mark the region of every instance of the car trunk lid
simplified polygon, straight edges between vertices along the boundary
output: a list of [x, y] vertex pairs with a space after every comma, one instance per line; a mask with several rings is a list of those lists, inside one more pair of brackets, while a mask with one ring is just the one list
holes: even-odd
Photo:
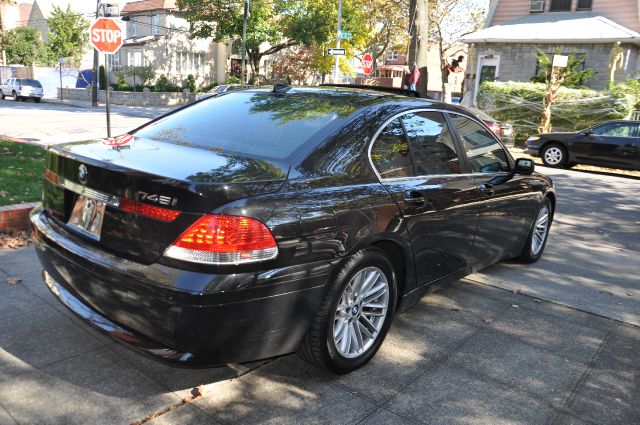
[[155, 262], [169, 245], [191, 224], [201, 216], [226, 203], [246, 197], [277, 191], [287, 178], [288, 166], [264, 160], [226, 154], [159, 141], [132, 137], [125, 146], [110, 146], [99, 140], [61, 145], [50, 148], [47, 154], [43, 202], [48, 214], [58, 222], [85, 239], [123, 257], [146, 263]]

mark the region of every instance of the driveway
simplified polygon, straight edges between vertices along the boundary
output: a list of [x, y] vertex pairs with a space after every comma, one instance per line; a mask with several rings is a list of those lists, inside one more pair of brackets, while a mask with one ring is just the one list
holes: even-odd
[[[291, 355], [264, 362], [220, 368], [193, 370], [176, 368], [150, 360], [93, 331], [65, 310], [41, 283], [40, 270], [33, 248], [14, 251], [0, 250], [0, 424], [123, 424], [146, 422], [153, 424], [248, 424], [269, 423], [404, 424], [640, 424], [640, 361], [640, 328], [632, 325], [640, 318], [638, 244], [637, 181], [553, 169], [552, 174], [558, 186], [559, 206], [544, 259], [532, 266], [503, 262], [422, 299], [416, 307], [397, 316], [385, 343], [372, 362], [359, 371], [343, 376], [328, 375]], [[22, 282], [12, 285], [4, 283], [7, 276], [22, 277]], [[203, 395], [184, 401], [200, 385]]]

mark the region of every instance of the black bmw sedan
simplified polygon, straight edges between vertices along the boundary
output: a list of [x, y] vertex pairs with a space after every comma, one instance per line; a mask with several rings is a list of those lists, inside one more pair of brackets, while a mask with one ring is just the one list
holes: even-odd
[[200, 101], [153, 121], [117, 140], [97, 140], [53, 146], [47, 152], [43, 203], [30, 214], [37, 252], [44, 268], [43, 279], [58, 299], [82, 318], [116, 338], [150, 354], [184, 365], [213, 365], [254, 360], [298, 351], [306, 359], [341, 374], [363, 366], [378, 350], [397, 310], [409, 307], [430, 290], [508, 257], [535, 262], [544, 250], [557, 199], [550, 179], [534, 172], [532, 160], [514, 160], [495, 135], [475, 116], [455, 106], [393, 94], [361, 89], [277, 87], [234, 92]]
[[551, 167], [570, 167], [578, 163], [591, 165], [634, 170], [640, 170], [640, 121], [628, 121], [621, 120], [606, 122], [578, 132], [537, 134], [527, 138], [526, 152], [533, 156], [540, 156], [545, 165]]

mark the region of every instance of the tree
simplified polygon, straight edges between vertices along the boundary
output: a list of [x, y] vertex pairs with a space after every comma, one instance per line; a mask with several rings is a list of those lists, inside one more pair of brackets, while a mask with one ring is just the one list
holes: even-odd
[[2, 47], [6, 53], [7, 63], [21, 64], [26, 66], [37, 65], [50, 65], [52, 61], [47, 48], [43, 42], [37, 29], [30, 27], [20, 27], [5, 32], [4, 34]]
[[441, 88], [444, 98], [449, 75], [452, 70], [449, 58], [456, 58], [463, 52], [464, 46], [456, 41], [465, 35], [480, 29], [484, 22], [486, 11], [478, 3], [465, 0], [430, 0], [430, 36], [436, 43], [440, 60]]
[[[247, 30], [246, 46], [249, 63], [254, 73], [258, 70], [260, 61], [263, 56], [272, 54], [295, 45], [317, 46], [328, 42], [334, 38], [337, 31], [337, 2], [330, 0], [254, 0], [251, 4]], [[190, 24], [191, 37], [207, 38], [212, 36], [216, 42], [236, 37], [242, 33], [243, 15], [243, 2], [230, 2], [223, 0], [177, 0], [178, 7], [182, 10]], [[355, 0], [345, 0], [343, 4], [342, 17], [342, 27], [356, 36], [361, 34], [363, 27]], [[266, 42], [270, 47], [265, 47]]]
[[145, 66], [131, 66], [126, 68], [126, 74], [133, 77], [134, 92], [136, 84], [146, 85], [149, 81], [155, 78], [155, 68], [150, 65]]
[[409, 24], [409, 11], [408, 4], [401, 0], [363, 0], [361, 4], [361, 14], [365, 23], [367, 32], [362, 43], [359, 43], [364, 50], [372, 55], [374, 67], [372, 73], [375, 72], [378, 59], [384, 55], [389, 49], [405, 49], [409, 40], [409, 34], [407, 31]]
[[88, 34], [86, 30], [89, 24], [87, 20], [80, 14], [74, 13], [68, 4], [66, 11], [54, 5], [50, 16], [47, 20], [47, 24], [49, 28], [48, 37], [48, 46], [54, 58], [65, 58], [69, 66], [79, 68], [83, 51], [86, 47], [88, 42]]
[[[571, 51], [568, 55], [567, 67], [562, 70], [563, 77], [562, 82], [562, 86], [574, 88], [582, 85], [594, 76], [594, 70], [590, 68], [584, 68], [584, 56]], [[548, 84], [550, 80], [553, 58], [554, 55], [559, 55], [561, 50], [557, 49], [553, 55], [549, 55], [538, 49], [535, 55], [538, 62], [538, 73], [530, 79], [533, 82], [543, 83]]]

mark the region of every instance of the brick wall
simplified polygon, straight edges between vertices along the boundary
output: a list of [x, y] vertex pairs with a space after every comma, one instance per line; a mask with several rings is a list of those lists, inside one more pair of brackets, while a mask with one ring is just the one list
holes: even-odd
[[0, 232], [14, 232], [26, 230], [29, 228], [29, 212], [39, 203], [23, 203], [20, 204], [4, 206], [0, 206]]

